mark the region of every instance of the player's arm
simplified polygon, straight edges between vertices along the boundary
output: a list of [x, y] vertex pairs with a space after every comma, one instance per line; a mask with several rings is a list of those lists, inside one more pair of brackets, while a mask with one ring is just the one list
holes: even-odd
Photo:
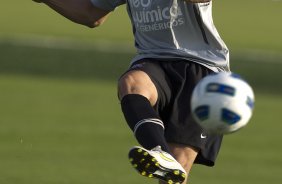
[[94, 6], [91, 2], [90, 0], [32, 0], [39, 3], [44, 3], [60, 14], [72, 21], [76, 23], [84, 25], [93, 28], [98, 26], [104, 22], [110, 12], [110, 11], [103, 10]]

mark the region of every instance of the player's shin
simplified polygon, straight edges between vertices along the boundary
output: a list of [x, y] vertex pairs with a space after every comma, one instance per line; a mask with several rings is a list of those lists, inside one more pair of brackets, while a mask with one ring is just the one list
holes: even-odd
[[125, 95], [121, 101], [121, 105], [124, 116], [129, 126], [134, 133], [136, 138], [141, 145], [145, 148], [149, 150], [157, 146], [161, 146], [162, 150], [169, 152], [169, 148], [164, 136], [164, 125], [160, 118], [155, 111], [147, 98], [141, 95], [135, 94], [129, 94]]

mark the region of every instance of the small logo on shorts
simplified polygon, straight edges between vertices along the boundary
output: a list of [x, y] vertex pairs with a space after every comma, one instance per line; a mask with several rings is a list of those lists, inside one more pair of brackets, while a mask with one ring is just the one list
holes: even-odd
[[201, 137], [203, 139], [207, 138], [207, 135], [204, 135], [202, 132]]
[[141, 64], [136, 64], [131, 67], [131, 69], [133, 69], [142, 68], [144, 64], [145, 63], [139, 63]]

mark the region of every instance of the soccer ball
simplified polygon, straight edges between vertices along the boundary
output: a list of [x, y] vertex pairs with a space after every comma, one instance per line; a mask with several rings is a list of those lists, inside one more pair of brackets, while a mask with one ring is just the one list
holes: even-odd
[[196, 122], [205, 130], [210, 133], [219, 134], [226, 134], [231, 133], [237, 131], [243, 127], [246, 126], [252, 115], [253, 110], [254, 106], [254, 94], [252, 89], [249, 84], [245, 81], [237, 74], [224, 72], [220, 72], [220, 73], [209, 75], [204, 78], [198, 83], [193, 91], [191, 101], [191, 106], [192, 114]]

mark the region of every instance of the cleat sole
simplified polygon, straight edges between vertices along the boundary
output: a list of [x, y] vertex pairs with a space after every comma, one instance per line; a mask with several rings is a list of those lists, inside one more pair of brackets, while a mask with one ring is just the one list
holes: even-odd
[[170, 170], [161, 166], [154, 157], [150, 155], [147, 151], [140, 148], [134, 148], [130, 150], [129, 154], [129, 158], [130, 162], [140, 175], [150, 178], [156, 178], [164, 181], [168, 183], [169, 184], [182, 184], [186, 177], [186, 175], [183, 171], [179, 170]]
[[177, 170], [176, 169], [173, 173], [176, 175], [179, 175], [181, 173]]

